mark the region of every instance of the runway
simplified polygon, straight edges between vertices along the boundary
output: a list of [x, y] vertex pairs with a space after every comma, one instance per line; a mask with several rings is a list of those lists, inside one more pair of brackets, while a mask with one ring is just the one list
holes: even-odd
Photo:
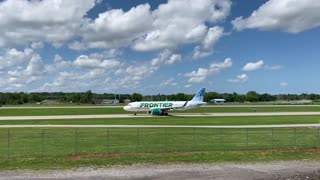
[[298, 124], [278, 125], [229, 125], [213, 126], [207, 125], [209, 126], [195, 125], [52, 125], [48, 124], [50, 125], [0, 125], [0, 128], [214, 128], [235, 129], [248, 128], [246, 129], [253, 128], [304, 128], [320, 128], [320, 124]]
[[[136, 115], [130, 114], [111, 114], [107, 115], [69, 115], [47, 116], [0, 116], [0, 120], [49, 120], [77, 119], [93, 119], [114, 118], [147, 118], [160, 117], [165, 118], [170, 116], [154, 116], [147, 114], [140, 114]], [[169, 115], [176, 117], [231, 117], [262, 116], [299, 116], [316, 115], [320, 115], [320, 112], [262, 112], [264, 113], [258, 112], [254, 112], [250, 113], [173, 113]]]
[[[0, 111], [2, 109], [77, 109], [104, 108], [122, 108], [125, 106], [123, 105], [117, 105], [101, 106], [98, 105], [94, 106], [6, 106], [0, 107]], [[304, 104], [298, 105], [255, 105], [250, 105], [252, 104], [246, 105], [239, 105], [229, 104], [225, 104], [223, 105], [205, 105], [200, 107], [200, 108], [204, 108], [208, 107], [213, 108], [217, 108], [240, 107], [238, 108], [245, 107], [253, 107], [251, 108], [258, 107], [319, 107], [320, 105], [302, 105]]]
[[117, 105], [113, 106], [109, 105], [111, 106], [32, 106], [28, 107], [24, 106], [12, 106], [8, 107], [4, 106], [5, 107], [0, 107], [0, 111], [2, 109], [89, 109], [93, 108], [91, 109], [100, 108], [123, 108], [123, 106], [119, 106]]

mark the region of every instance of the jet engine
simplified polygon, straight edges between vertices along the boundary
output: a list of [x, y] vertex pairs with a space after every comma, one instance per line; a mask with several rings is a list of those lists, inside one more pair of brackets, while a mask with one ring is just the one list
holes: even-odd
[[151, 112], [152, 115], [162, 115], [162, 110], [160, 109], [152, 109]]

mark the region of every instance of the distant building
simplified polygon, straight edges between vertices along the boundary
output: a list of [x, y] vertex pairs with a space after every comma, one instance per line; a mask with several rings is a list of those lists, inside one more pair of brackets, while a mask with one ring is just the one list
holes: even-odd
[[124, 103], [127, 104], [128, 104], [132, 101], [129, 99], [124, 99]]
[[[44, 105], [53, 104], [58, 104], [60, 103], [56, 100], [44, 100], [39, 103], [41, 104], [46, 104]], [[38, 104], [38, 103], [37, 102], [37, 104]]]
[[119, 100], [117, 99], [95, 99], [94, 102], [94, 104], [100, 105], [111, 104], [118, 104], [119, 102]]
[[215, 104], [223, 104], [227, 101], [224, 99], [213, 99], [209, 102], [211, 102]]

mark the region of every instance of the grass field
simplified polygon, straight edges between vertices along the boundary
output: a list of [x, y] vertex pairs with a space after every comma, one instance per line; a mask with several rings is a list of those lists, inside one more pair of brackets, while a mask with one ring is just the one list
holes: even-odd
[[134, 118], [117, 118], [95, 119], [78, 119], [44, 120], [1, 120], [0, 125], [14, 125], [29, 124], [27, 125], [36, 124], [91, 124], [95, 124], [126, 125], [260, 125], [283, 124], [313, 124], [320, 123], [320, 116], [269, 116], [247, 117], [176, 117], [173, 116], [169, 117], [156, 117]]
[[[62, 128], [14, 128], [10, 129], [0, 129], [0, 169], [13, 169], [24, 168], [39, 169], [66, 168], [90, 165], [102, 166], [119, 164], [148, 163], [193, 162], [265, 161], [270, 160], [296, 160], [307, 159], [320, 160], [318, 149], [320, 149], [320, 131], [316, 128], [291, 128], [257, 129], [211, 129], [189, 128]], [[258, 125], [281, 124], [315, 124], [320, 122], [320, 116], [279, 116], [247, 117], [173, 117], [120, 118], [112, 119], [86, 119], [11, 121], [0, 121], [0, 125], [29, 124], [92, 124], [163, 125]], [[99, 108], [65, 109], [52, 108], [54, 109], [0, 109], [0, 116], [35, 115], [69, 115], [102, 114], [115, 114], [128, 113], [119, 108]], [[199, 108], [189, 111], [178, 111], [181, 112], [254, 112], [253, 108], [247, 107], [208, 107]], [[320, 107], [256, 107], [255, 112], [308, 111], [320, 111]], [[305, 152], [291, 152], [291, 150], [308, 150]], [[311, 148], [315, 152], [307, 152]], [[268, 150], [276, 150], [272, 152]]]
[[[33, 128], [16, 128], [14, 129], [0, 129], [0, 158], [13, 157], [20, 157], [59, 156], [78, 154], [100, 154], [109, 153], [113, 154], [124, 153], [151, 152], [174, 152], [179, 151], [188, 152], [193, 151], [232, 150], [255, 149], [270, 149], [277, 148], [281, 149], [310, 148], [319, 148], [318, 140], [319, 130], [306, 128], [300, 129], [230, 129], [204, 129], [198, 128], [194, 129], [186, 128], [109, 128], [49, 128], [45, 129]], [[272, 116], [268, 117], [157, 117], [143, 118], [95, 119], [52, 120], [38, 120], [0, 121], [0, 125], [30, 124], [100, 124], [151, 125], [260, 125], [283, 124], [315, 124], [320, 122], [320, 116]]]
[[[52, 115], [82, 115], [105, 114], [130, 114], [130, 112], [125, 111], [121, 108], [53, 108], [47, 109], [43, 108], [21, 109], [3, 109], [2, 110], [0, 106], [0, 116], [29, 116]], [[301, 112], [320, 111], [320, 106], [292, 106], [290, 107], [203, 107], [189, 110], [185, 111], [172, 111], [171, 113], [175, 112], [184, 113], [202, 113], [235, 112]], [[139, 112], [144, 114], [147, 112]]]
[[51, 128], [47, 129], [31, 128], [26, 129], [23, 128], [19, 129], [0, 129], [0, 159], [11, 158], [42, 157], [77, 155], [111, 154], [134, 153], [152, 153], [175, 152], [210, 151], [250, 150], [285, 149], [316, 149], [320, 148], [320, 131], [316, 128], [284, 128], [262, 129], [214, 129], [192, 128], [89, 128], [81, 128], [77, 129], [71, 128]]

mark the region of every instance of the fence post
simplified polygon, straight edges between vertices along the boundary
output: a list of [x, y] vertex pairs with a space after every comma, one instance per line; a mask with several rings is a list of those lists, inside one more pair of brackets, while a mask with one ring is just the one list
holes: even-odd
[[196, 130], [197, 129], [193, 128], [193, 150], [196, 150]]
[[44, 157], [44, 130], [42, 130], [41, 137], [41, 156]]
[[319, 142], [320, 138], [320, 128], [318, 128], [318, 143], [316, 144], [318, 144], [317, 148], [319, 148], [320, 144], [320, 140]]
[[107, 154], [111, 153], [110, 152], [110, 144], [109, 140], [110, 142], [110, 137], [109, 128], [107, 128], [107, 145], [106, 143], [107, 147]]
[[296, 128], [294, 128], [294, 148], [292, 149], [296, 149], [297, 143], [296, 130]]
[[7, 157], [9, 160], [10, 156], [10, 131], [8, 128], [7, 135]]
[[136, 144], [136, 149], [138, 153], [139, 151], [140, 137], [140, 130], [138, 127], [137, 131], [137, 135]]
[[78, 129], [76, 129], [75, 132], [75, 155], [79, 154], [78, 153]]
[[164, 128], [165, 132], [164, 130], [165, 134], [165, 152], [168, 152], [168, 148], [167, 135], [167, 128]]
[[223, 129], [219, 128], [219, 143], [221, 147], [222, 141], [222, 130]]
[[272, 132], [272, 149], [275, 149], [274, 144], [274, 129], [272, 127], [271, 131], [272, 130], [271, 134]]
[[246, 147], [247, 151], [249, 148], [249, 144], [248, 140], [249, 142], [249, 138], [248, 135], [249, 137], [249, 132], [247, 131], [249, 131], [247, 127], [246, 129]]

